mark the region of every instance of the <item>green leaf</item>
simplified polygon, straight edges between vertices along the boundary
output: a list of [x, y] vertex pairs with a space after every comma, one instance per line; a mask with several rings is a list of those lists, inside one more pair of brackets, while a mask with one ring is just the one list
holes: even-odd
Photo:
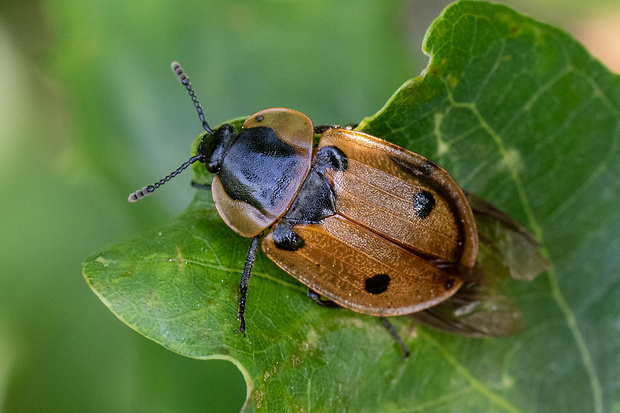
[[610, 411], [618, 408], [620, 373], [620, 283], [616, 273], [620, 266], [619, 241], [620, 166], [618, 148], [620, 129], [620, 81], [564, 32], [525, 17], [505, 7], [481, 2], [462, 1], [449, 6], [428, 31], [423, 49], [432, 59], [424, 74], [406, 83], [379, 113], [361, 123], [363, 130], [425, 155], [447, 169], [464, 189], [489, 200], [534, 232], [551, 264], [547, 274], [530, 283], [509, 280], [504, 288], [524, 314], [527, 329], [521, 334], [507, 339], [480, 339], [460, 337], [409, 324], [407, 317], [393, 321], [411, 350], [411, 357], [403, 361], [398, 347], [377, 319], [348, 311], [320, 308], [306, 298], [305, 288], [259, 253], [250, 284], [247, 307], [247, 337], [237, 333], [238, 284], [249, 242], [228, 230], [219, 217], [207, 191], [198, 190], [189, 208], [171, 224], [111, 246], [85, 260], [84, 274], [92, 289], [119, 318], [143, 335], [178, 353], [197, 358], [221, 358], [231, 360], [242, 370], [248, 385], [248, 407], [266, 411], [477, 411], [535, 412], [540, 411]]

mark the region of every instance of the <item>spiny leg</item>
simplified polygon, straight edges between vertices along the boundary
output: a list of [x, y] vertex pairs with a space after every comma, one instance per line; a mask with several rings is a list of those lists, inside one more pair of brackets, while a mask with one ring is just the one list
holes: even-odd
[[382, 316], [380, 318], [384, 326], [395, 340], [401, 348], [404, 358], [408, 358], [410, 354], [409, 350], [404, 343], [394, 327], [386, 317]]
[[340, 128], [350, 130], [354, 129], [359, 125], [357, 124], [349, 124], [343, 127], [339, 125], [331, 124], [324, 124], [322, 125], [318, 125], [314, 127], [314, 134], [321, 134], [331, 129]]
[[207, 190], [211, 190], [211, 185], [209, 184], [201, 184], [194, 181], [192, 181], [191, 184], [192, 187], [199, 189]]
[[321, 134], [328, 130], [336, 128], [341, 128], [341, 126], [339, 125], [328, 124], [324, 124], [322, 125], [318, 125], [314, 127], [314, 134]]
[[[410, 354], [409, 350], [404, 343], [394, 327], [386, 317], [382, 316], [380, 318], [382, 323], [387, 330], [401, 348], [404, 358], [408, 358]], [[317, 304], [323, 307], [332, 308], [340, 307], [338, 304], [330, 300], [322, 300], [320, 294], [314, 291], [309, 288], [307, 292], [308, 297]]]
[[308, 289], [307, 294], [309, 298], [317, 304], [323, 307], [330, 308], [337, 308], [341, 306], [330, 300], [322, 300], [320, 295], [314, 291], [310, 289]]
[[262, 233], [253, 238], [248, 251], [239, 287], [240, 296], [238, 314], [238, 319], [240, 322], [240, 328], [235, 332], [241, 332], [245, 335], [245, 317], [244, 317], [246, 301], [247, 292], [252, 269], [256, 256], [258, 241]]

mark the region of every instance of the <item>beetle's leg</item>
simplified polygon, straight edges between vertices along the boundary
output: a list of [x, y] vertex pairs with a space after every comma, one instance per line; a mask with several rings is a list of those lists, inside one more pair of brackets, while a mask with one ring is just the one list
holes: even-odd
[[401, 348], [404, 358], [408, 358], [410, 354], [409, 350], [404, 343], [394, 327], [386, 317], [382, 316], [380, 318], [384, 326], [390, 334], [396, 341]]
[[246, 301], [247, 292], [252, 269], [255, 260], [259, 237], [263, 234], [259, 234], [253, 238], [248, 251], [239, 287], [240, 296], [238, 314], [238, 319], [240, 322], [240, 328], [235, 332], [241, 332], [245, 335], [245, 317], [244, 317]]
[[322, 300], [320, 295], [311, 289], [309, 288], [307, 292], [308, 297], [317, 304], [323, 307], [330, 308], [336, 308], [341, 306], [330, 300]]
[[191, 184], [191, 186], [198, 189], [211, 190], [211, 185], [209, 184], [200, 184], [194, 181], [192, 181]]
[[[404, 343], [394, 327], [391, 323], [387, 318], [382, 316], [380, 318], [384, 326], [400, 347], [403, 353], [403, 357], [408, 358], [410, 354], [409, 350]], [[323, 307], [333, 308], [340, 307], [338, 304], [330, 300], [322, 300], [320, 295], [314, 291], [309, 288], [307, 294], [309, 298], [317, 304]]]
[[341, 127], [340, 125], [333, 125], [325, 124], [323, 125], [319, 125], [314, 127], [314, 134], [321, 134], [330, 129], [338, 128], [342, 128]]
[[357, 124], [349, 124], [343, 127], [344, 126], [336, 125], [325, 124], [323, 125], [319, 125], [314, 127], [314, 134], [321, 134], [328, 130], [336, 128], [340, 128], [350, 130], [354, 129], [359, 125]]

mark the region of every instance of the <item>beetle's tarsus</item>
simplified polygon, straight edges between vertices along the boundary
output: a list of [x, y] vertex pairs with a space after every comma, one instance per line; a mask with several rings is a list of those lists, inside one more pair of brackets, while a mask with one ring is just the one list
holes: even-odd
[[392, 337], [396, 340], [397, 344], [400, 346], [403, 353], [403, 358], [407, 359], [410, 355], [410, 351], [404, 343], [402, 339], [390, 321], [386, 317], [382, 316], [380, 318], [384, 326], [388, 331]]
[[244, 337], [246, 337], [245, 328], [245, 319], [244, 315], [238, 315], [238, 318], [240, 322], [240, 326], [239, 329], [235, 330], [236, 333], [242, 333]]
[[307, 295], [311, 300], [317, 304], [322, 307], [331, 308], [337, 308], [342, 307], [333, 301], [327, 300], [322, 300], [320, 294], [319, 294], [314, 291], [308, 288]]

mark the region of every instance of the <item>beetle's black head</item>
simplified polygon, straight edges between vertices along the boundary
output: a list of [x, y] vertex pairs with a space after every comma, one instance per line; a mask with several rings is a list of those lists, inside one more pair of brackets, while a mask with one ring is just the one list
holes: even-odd
[[229, 124], [224, 124], [217, 129], [214, 133], [210, 134], [208, 133], [204, 135], [197, 150], [197, 154], [202, 156], [201, 162], [205, 164], [207, 170], [211, 173], [218, 173], [224, 158], [230, 149], [234, 141], [236, 134], [234, 127]]

